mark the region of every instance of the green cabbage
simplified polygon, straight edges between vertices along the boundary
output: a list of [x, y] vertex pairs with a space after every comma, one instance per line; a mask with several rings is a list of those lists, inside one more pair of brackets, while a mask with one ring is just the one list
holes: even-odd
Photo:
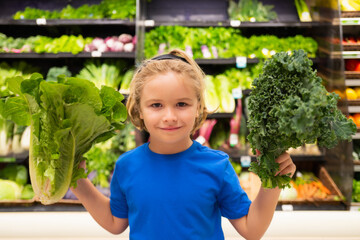
[[20, 125], [31, 125], [29, 157], [29, 168], [31, 183], [37, 197], [42, 204], [51, 204], [56, 202], [64, 196], [70, 186], [76, 186], [77, 179], [87, 177], [83, 169], [78, 167], [80, 162], [84, 159], [83, 155], [96, 143], [104, 141], [115, 135], [114, 131], [121, 128], [127, 116], [125, 107], [122, 103], [123, 97], [118, 91], [103, 85], [100, 90], [91, 82], [83, 79], [73, 78], [67, 78], [63, 75], [58, 76], [58, 82], [46, 82], [41, 74], [35, 73], [28, 79], [17, 77], [8, 80], [8, 88], [17, 95], [6, 100], [3, 115]]

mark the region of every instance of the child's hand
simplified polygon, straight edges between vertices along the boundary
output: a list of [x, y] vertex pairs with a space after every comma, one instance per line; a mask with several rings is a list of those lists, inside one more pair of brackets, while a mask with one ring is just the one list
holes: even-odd
[[79, 163], [79, 168], [83, 168], [86, 172], [86, 161], [84, 160]]
[[286, 152], [282, 154], [275, 160], [278, 164], [279, 162], [279, 171], [274, 175], [283, 175], [290, 174], [290, 176], [291, 178], [294, 174], [296, 170], [296, 166], [293, 162], [290, 156], [287, 152]]

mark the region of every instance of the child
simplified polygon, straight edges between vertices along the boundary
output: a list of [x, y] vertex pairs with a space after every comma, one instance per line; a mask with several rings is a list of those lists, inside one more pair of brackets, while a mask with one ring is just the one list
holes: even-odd
[[[260, 239], [269, 226], [276, 207], [280, 189], [261, 189], [252, 203], [241, 187], [238, 178], [225, 153], [206, 147], [191, 139], [191, 135], [198, 129], [207, 117], [207, 112], [204, 101], [204, 74], [195, 61], [178, 49], [159, 56], [144, 62], [137, 71], [132, 80], [127, 105], [130, 119], [137, 128], [146, 130], [150, 136], [150, 141], [120, 156], [116, 164], [110, 188], [111, 192], [110, 198], [103, 196], [88, 179], [80, 179], [76, 188], [72, 190], [95, 220], [104, 228], [115, 235], [121, 233], [130, 226], [130, 239], [154, 239], [158, 240], [193, 239], [224, 239], [221, 223], [221, 216], [228, 218], [240, 235], [247, 239]], [[284, 153], [276, 161], [281, 165], [278, 174], [294, 174], [295, 167], [288, 153]]]

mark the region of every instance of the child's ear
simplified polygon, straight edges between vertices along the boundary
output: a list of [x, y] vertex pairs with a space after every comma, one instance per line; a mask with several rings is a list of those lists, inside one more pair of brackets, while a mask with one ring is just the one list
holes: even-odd
[[196, 117], [198, 118], [200, 115], [200, 103], [198, 103], [197, 106]]

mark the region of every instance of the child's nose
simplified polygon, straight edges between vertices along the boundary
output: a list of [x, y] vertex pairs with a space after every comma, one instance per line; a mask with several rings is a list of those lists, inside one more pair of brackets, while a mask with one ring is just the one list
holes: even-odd
[[169, 122], [178, 120], [177, 119], [177, 117], [174, 109], [170, 108], [167, 108], [164, 116], [164, 121]]

